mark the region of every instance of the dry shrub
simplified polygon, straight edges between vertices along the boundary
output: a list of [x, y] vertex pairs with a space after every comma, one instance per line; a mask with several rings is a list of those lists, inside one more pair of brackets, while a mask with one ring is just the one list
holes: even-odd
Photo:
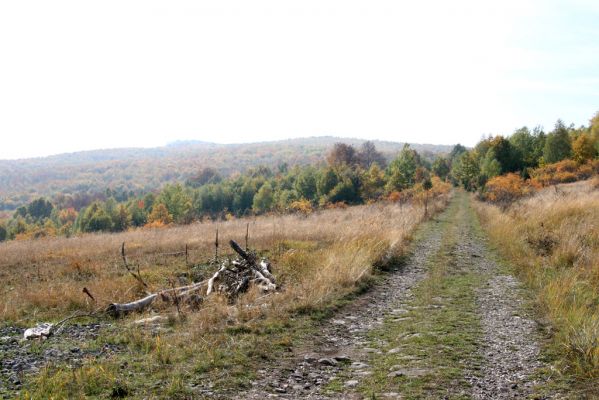
[[583, 164], [579, 164], [572, 160], [567, 159], [556, 163], [547, 165], [536, 169], [531, 172], [532, 179], [542, 186], [547, 186], [562, 183], [570, 183], [575, 181], [588, 179], [595, 174], [599, 173], [599, 160], [593, 160]]
[[452, 187], [450, 183], [442, 180], [438, 177], [436, 176], [431, 177], [432, 187], [431, 191], [433, 194], [433, 196], [439, 196], [449, 194], [449, 191], [450, 193]]
[[489, 180], [485, 186], [485, 190], [482, 195], [483, 199], [491, 203], [506, 207], [510, 205], [515, 201], [529, 195], [534, 192], [534, 186], [520, 177], [520, 175], [512, 173], [495, 177]]
[[402, 199], [402, 193], [398, 191], [393, 191], [387, 196], [387, 200], [391, 201], [392, 202], [400, 202]]
[[331, 203], [327, 203], [325, 207], [327, 210], [338, 209], [346, 209], [348, 206], [348, 204], [342, 201], [338, 201], [340, 202]]
[[505, 257], [513, 262], [520, 274], [538, 293], [538, 299], [549, 318], [557, 330], [555, 341], [565, 352], [567, 363], [563, 368], [570, 368], [582, 378], [595, 378], [599, 376], [599, 340], [597, 335], [599, 331], [599, 264], [599, 192], [594, 190], [589, 182], [580, 182], [561, 186], [559, 192], [549, 189], [541, 190], [534, 196], [517, 203], [508, 212], [484, 203], [477, 203], [476, 207], [484, 227]]
[[302, 214], [307, 215], [311, 214], [314, 210], [310, 201], [305, 199], [301, 199], [291, 203], [289, 206], [289, 210], [293, 212], [296, 212]]

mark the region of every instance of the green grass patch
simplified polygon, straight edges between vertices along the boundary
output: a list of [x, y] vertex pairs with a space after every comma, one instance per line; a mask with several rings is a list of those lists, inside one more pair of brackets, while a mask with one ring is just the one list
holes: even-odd
[[372, 375], [366, 377], [359, 388], [364, 395], [376, 398], [376, 394], [393, 392], [400, 393], [407, 398], [468, 398], [469, 384], [466, 379], [466, 373], [477, 369], [482, 361], [478, 351], [482, 333], [476, 305], [476, 289], [485, 281], [485, 276], [458, 265], [454, 262], [455, 246], [459, 236], [460, 225], [470, 224], [472, 220], [465, 209], [465, 200], [461, 199], [439, 223], [446, 233], [441, 248], [428, 261], [428, 276], [414, 288], [412, 300], [402, 308], [395, 310], [386, 319], [382, 327], [370, 333], [371, 347], [379, 349], [382, 353], [371, 357]]

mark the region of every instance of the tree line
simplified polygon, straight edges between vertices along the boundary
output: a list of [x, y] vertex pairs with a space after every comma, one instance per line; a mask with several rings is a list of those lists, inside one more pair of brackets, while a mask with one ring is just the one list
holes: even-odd
[[447, 164], [450, 164], [450, 177], [455, 183], [459, 184], [472, 191], [476, 190], [484, 191], [489, 181], [496, 177], [511, 173], [518, 174], [521, 179], [526, 180], [540, 171], [552, 170], [546, 166], [569, 160], [580, 165], [591, 162], [596, 159], [599, 153], [599, 111], [590, 121], [588, 126], [566, 126], [561, 119], [557, 121], [553, 129], [546, 133], [540, 126], [532, 129], [525, 127], [518, 129], [509, 136], [497, 136], [484, 138], [471, 150], [456, 146], [448, 159], [437, 159], [434, 164], [443, 164], [443, 171], [447, 171]]
[[336, 143], [328, 153], [325, 162], [314, 165], [289, 167], [285, 162], [274, 169], [262, 166], [252, 168], [242, 174], [224, 177], [212, 168], [203, 168], [195, 175], [183, 182], [167, 184], [159, 191], [132, 197], [124, 193], [107, 191], [105, 200], [93, 200], [89, 205], [78, 208], [72, 205], [58, 206], [51, 200], [41, 197], [17, 209], [9, 220], [0, 225], [0, 239], [29, 238], [60, 235], [66, 236], [86, 232], [118, 232], [137, 227], [159, 227], [173, 223], [184, 224], [207, 218], [230, 218], [274, 212], [285, 212], [289, 211], [308, 212], [316, 208], [342, 204], [350, 205], [366, 203], [390, 196], [397, 198], [417, 190], [426, 191], [432, 188], [431, 171], [432, 165], [407, 144], [390, 163], [372, 142], [365, 142], [359, 148], [343, 143]]
[[266, 166], [254, 167], [245, 172], [223, 178], [215, 168], [203, 168], [186, 181], [165, 185], [161, 190], [148, 192], [142, 195], [107, 189], [103, 200], [95, 199], [85, 205], [57, 196], [51, 200], [41, 197], [17, 209], [9, 220], [0, 223], [0, 240], [61, 235], [67, 236], [85, 232], [118, 232], [137, 227], [161, 227], [172, 223], [183, 224], [207, 218], [230, 218], [274, 212], [309, 212], [314, 209], [342, 204], [362, 204], [382, 199], [396, 200], [429, 192], [434, 183], [447, 182], [462, 186], [467, 190], [484, 192], [489, 181], [506, 174], [518, 174], [518, 179], [526, 179], [540, 171], [552, 171], [551, 165], [568, 160], [580, 165], [596, 159], [599, 152], [599, 111], [591, 120], [588, 126], [566, 126], [560, 119], [549, 133], [538, 127], [531, 129], [524, 127], [507, 136], [498, 135], [484, 138], [471, 150], [457, 143], [449, 154], [438, 156], [431, 162], [407, 145], [390, 161], [369, 141], [359, 147], [337, 142], [328, 153], [325, 162], [311, 165], [290, 167], [284, 162], [274, 169]]

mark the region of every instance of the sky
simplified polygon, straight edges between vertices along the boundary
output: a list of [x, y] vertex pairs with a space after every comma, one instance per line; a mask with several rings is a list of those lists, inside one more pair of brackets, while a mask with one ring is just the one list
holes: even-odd
[[599, 1], [589, 0], [448, 1], [260, 0], [174, 1], [130, 0], [82, 1], [18, 1], [0, 1], [0, 159], [14, 159], [101, 148], [159, 146], [173, 141], [192, 139], [223, 143], [263, 141], [325, 135], [421, 143], [474, 145], [483, 135], [512, 133], [517, 127], [540, 125], [550, 130], [558, 118], [577, 126], [586, 123], [599, 108]]

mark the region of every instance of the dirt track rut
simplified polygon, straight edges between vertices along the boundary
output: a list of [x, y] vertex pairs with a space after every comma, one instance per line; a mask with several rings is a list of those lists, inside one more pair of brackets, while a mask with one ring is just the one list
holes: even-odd
[[[258, 371], [258, 378], [251, 389], [231, 397], [249, 399], [280, 398], [291, 399], [440, 398], [471, 398], [475, 399], [524, 398], [531, 396], [536, 385], [543, 384], [533, 379], [535, 371], [544, 366], [539, 359], [539, 340], [536, 323], [525, 313], [521, 288], [515, 278], [501, 271], [492, 257], [483, 239], [475, 230], [468, 200], [465, 195], [459, 195], [445, 213], [421, 227], [406, 263], [389, 273], [369, 291], [325, 321], [317, 332], [296, 349], [291, 357], [280, 361], [277, 365], [267, 365]], [[400, 383], [390, 391], [378, 393], [364, 389], [364, 384], [376, 369], [372, 365], [386, 346], [373, 345], [369, 332], [384, 329], [386, 321], [396, 324], [401, 322], [413, 296], [413, 291], [427, 276], [432, 258], [441, 249], [445, 235], [457, 235], [449, 260], [453, 270], [480, 275], [482, 284], [476, 290], [475, 303], [481, 331], [477, 356], [480, 364], [465, 367], [462, 378], [470, 384], [468, 389], [447, 388], [445, 395], [404, 396]], [[414, 370], [425, 374], [436, 374], [434, 368], [426, 370]]]

